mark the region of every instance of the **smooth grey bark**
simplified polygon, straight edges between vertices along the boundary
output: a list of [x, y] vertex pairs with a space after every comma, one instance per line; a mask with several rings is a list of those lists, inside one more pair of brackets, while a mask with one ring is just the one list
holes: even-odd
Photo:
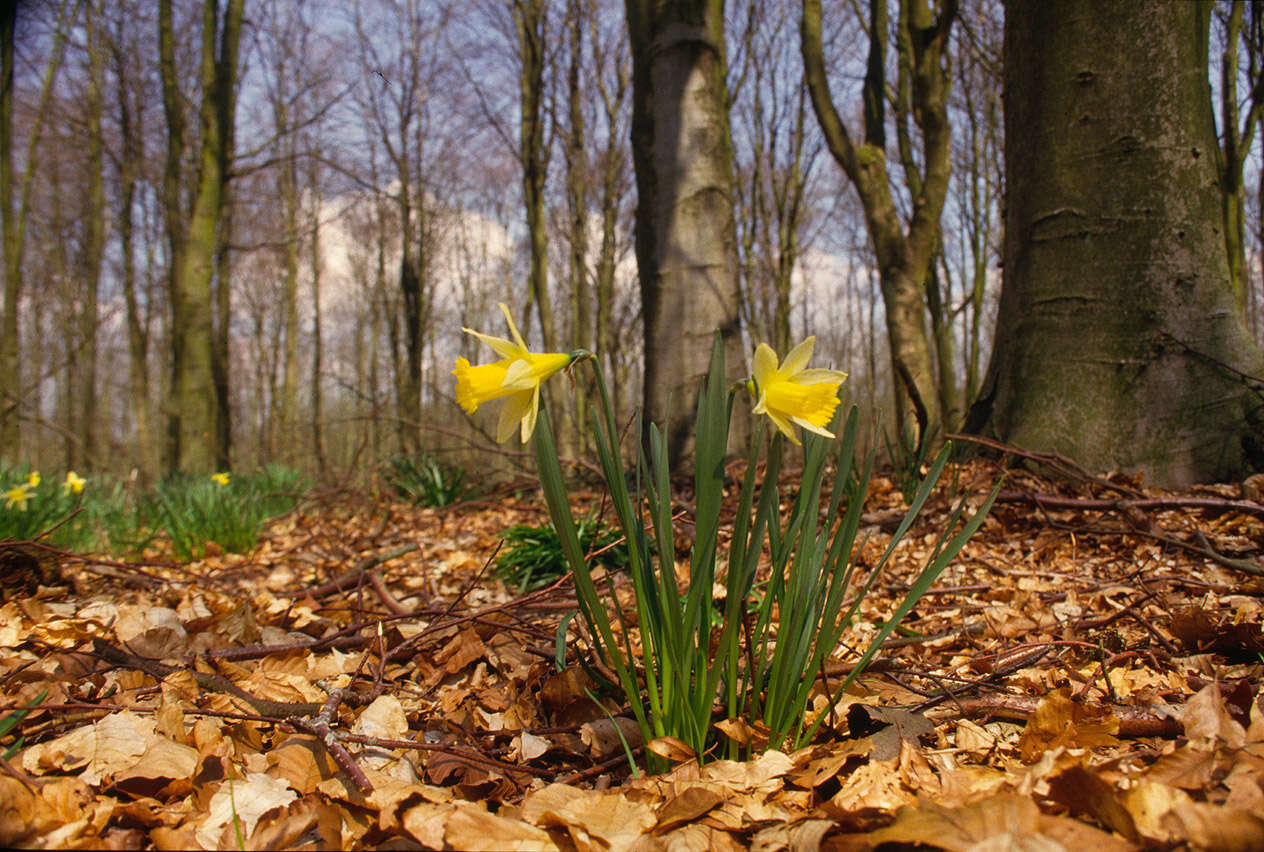
[[1170, 486], [1235, 478], [1264, 463], [1264, 357], [1249, 337], [1229, 287], [1210, 91], [1207, 76], [1209, 5], [1131, 0], [1012, 0], [1007, 5], [1004, 45], [1005, 143], [1007, 196], [1004, 277], [994, 352], [987, 379], [966, 427], [1033, 450], [1059, 452], [1094, 470], [1145, 471], [1149, 482]]
[[727, 372], [733, 377], [743, 374], [738, 321], [737, 241], [733, 216], [732, 155], [726, 98], [723, 0], [626, 0], [633, 68], [633, 113], [631, 135], [638, 194], [635, 235], [644, 325], [645, 361], [643, 400], [647, 419], [663, 427], [676, 469], [692, 451], [692, 436], [700, 378], [706, 373], [714, 332], [718, 327], [725, 342]]

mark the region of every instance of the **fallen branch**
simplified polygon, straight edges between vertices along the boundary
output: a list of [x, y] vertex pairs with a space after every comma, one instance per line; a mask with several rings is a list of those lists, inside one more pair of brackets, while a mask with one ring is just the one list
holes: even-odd
[[[1184, 727], [1175, 719], [1137, 708], [1115, 704], [1104, 705], [1119, 722], [1119, 737], [1177, 737], [1184, 733]], [[959, 698], [956, 704], [961, 711], [971, 716], [980, 716], [1026, 722], [1036, 711], [1041, 698], [1032, 696], [997, 696], [993, 695], [974, 698]]]
[[999, 493], [995, 502], [1027, 502], [1044, 509], [1059, 509], [1109, 511], [1113, 510], [1121, 512], [1183, 508], [1197, 508], [1248, 513], [1264, 517], [1264, 504], [1248, 500], [1234, 500], [1222, 498], [1187, 496], [1171, 496], [1165, 497], [1108, 499], [1064, 497], [1056, 495], [1035, 494], [1021, 491], [1007, 490]]

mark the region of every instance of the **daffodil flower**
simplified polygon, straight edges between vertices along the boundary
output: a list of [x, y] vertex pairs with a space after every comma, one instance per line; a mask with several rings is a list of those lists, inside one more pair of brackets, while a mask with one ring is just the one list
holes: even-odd
[[806, 368], [814, 349], [815, 337], [809, 337], [787, 354], [784, 363], [779, 364], [778, 358], [771, 346], [760, 343], [753, 356], [753, 376], [747, 383], [747, 388], [757, 400], [753, 413], [767, 414], [780, 431], [796, 445], [801, 444], [790, 424], [795, 423], [807, 430], [829, 438], [835, 437], [825, 428], [839, 403], [837, 391], [848, 374], [835, 370]]
[[15, 507], [20, 511], [26, 511], [29, 497], [28, 489], [31, 487], [28, 482], [13, 487], [4, 492], [3, 495], [6, 499], [6, 508], [11, 509]]
[[221, 487], [229, 485], [230, 475], [228, 472], [217, 472], [210, 476], [211, 480]]
[[467, 413], [474, 414], [481, 404], [504, 397], [505, 402], [500, 412], [496, 439], [503, 444], [518, 427], [522, 443], [526, 443], [534, 431], [539, 409], [540, 385], [553, 375], [571, 365], [576, 359], [587, 355], [583, 350], [570, 353], [530, 353], [505, 304], [498, 303], [508, 324], [513, 340], [486, 335], [467, 328], [462, 330], [487, 344], [501, 356], [500, 360], [488, 364], [473, 365], [464, 357], [458, 358], [452, 374], [456, 376], [457, 401]]
[[68, 471], [63, 487], [63, 491], [66, 495], [82, 493], [86, 484], [86, 480], [73, 471]]
[[41, 478], [38, 471], [33, 471], [27, 476], [27, 481], [30, 488], [35, 488], [40, 484]]

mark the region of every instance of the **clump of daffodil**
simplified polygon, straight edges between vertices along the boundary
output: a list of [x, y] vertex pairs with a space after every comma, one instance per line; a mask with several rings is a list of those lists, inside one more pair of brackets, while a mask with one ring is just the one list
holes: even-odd
[[218, 472], [211, 475], [210, 477], [213, 482], [220, 486], [228, 486], [230, 479], [230, 474], [227, 472]]
[[839, 403], [837, 391], [848, 374], [840, 371], [807, 367], [814, 348], [815, 337], [809, 337], [787, 354], [784, 363], [780, 363], [774, 350], [765, 343], [758, 344], [753, 357], [753, 377], [747, 381], [747, 388], [757, 401], [752, 413], [767, 414], [780, 431], [796, 445], [801, 444], [790, 424], [795, 423], [807, 430], [828, 438], [835, 437], [825, 427], [830, 421]]
[[82, 493], [86, 484], [86, 480], [73, 471], [69, 471], [63, 484], [63, 493], [66, 495]]
[[518, 427], [522, 443], [526, 443], [534, 431], [539, 409], [540, 385], [549, 378], [590, 353], [580, 350], [569, 353], [533, 353], [528, 350], [505, 304], [499, 303], [512, 336], [512, 340], [486, 335], [467, 328], [462, 330], [487, 344], [501, 356], [500, 360], [487, 364], [473, 365], [464, 357], [458, 358], [452, 374], [456, 376], [456, 390], [458, 403], [469, 414], [475, 413], [481, 404], [504, 397], [505, 402], [500, 411], [496, 439], [503, 444]]
[[6, 508], [11, 509], [15, 507], [20, 511], [27, 511], [27, 503], [30, 497], [29, 490], [33, 487], [30, 483], [28, 478], [28, 482], [17, 485], [5, 491], [3, 495], [6, 499]]

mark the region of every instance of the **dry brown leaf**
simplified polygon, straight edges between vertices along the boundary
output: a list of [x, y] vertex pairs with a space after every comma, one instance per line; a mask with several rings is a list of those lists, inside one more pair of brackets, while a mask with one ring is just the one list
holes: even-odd
[[268, 751], [266, 755], [268, 764], [267, 773], [274, 778], [284, 781], [288, 786], [304, 795], [315, 791], [320, 782], [337, 774], [338, 768], [324, 747], [319, 745], [314, 738], [303, 736], [293, 736]]
[[1018, 744], [1023, 762], [1031, 763], [1045, 753], [1060, 748], [1088, 748], [1116, 745], [1119, 723], [1107, 709], [1088, 707], [1071, 699], [1069, 691], [1065, 689], [1050, 693], [1042, 698], [1028, 721]]
[[[1036, 852], [1058, 852], [1072, 848], [1090, 848], [1104, 852], [1133, 849], [1131, 845], [1109, 834], [1065, 819], [1045, 816], [1030, 798], [1012, 794], [1003, 794], [955, 809], [948, 809], [928, 800], [901, 809], [892, 825], [870, 833], [869, 839], [876, 844], [891, 842], [921, 844], [954, 852], [974, 852], [1012, 850]], [[1080, 843], [1091, 841], [1089, 846], [1067, 847], [1058, 837], [1073, 831]]]
[[1178, 714], [1180, 720], [1191, 743], [1210, 749], [1219, 744], [1234, 750], [1242, 748], [1246, 741], [1246, 729], [1232, 717], [1226, 705], [1218, 684], [1213, 682], [1188, 699]]
[[51, 741], [31, 746], [22, 753], [22, 766], [28, 773], [39, 774], [52, 770], [71, 771], [82, 769], [80, 780], [90, 786], [96, 786], [103, 780], [132, 767], [139, 761], [154, 740], [155, 721], [126, 710], [111, 714], [92, 724], [81, 727]]
[[553, 784], [527, 796], [522, 805], [522, 816], [526, 821], [542, 828], [556, 827], [566, 830], [579, 852], [600, 852], [604, 850], [628, 850], [656, 824], [657, 818], [649, 805], [631, 800], [614, 790], [608, 793], [582, 790], [558, 784]]
[[662, 736], [651, 740], [646, 747], [651, 752], [673, 763], [679, 763], [696, 759], [697, 755], [694, 749], [681, 739], [671, 736]]
[[1144, 777], [1153, 782], [1189, 789], [1200, 789], [1212, 782], [1212, 775], [1217, 765], [1217, 756], [1214, 751], [1189, 743], [1157, 759], [1146, 772]]
[[683, 825], [699, 818], [723, 801], [723, 797], [711, 787], [699, 786], [688, 786], [666, 800], [658, 809], [658, 822], [654, 832], [659, 834], [672, 831]]
[[1182, 800], [1174, 805], [1166, 820], [1167, 825], [1183, 840], [1201, 848], [1221, 852], [1250, 852], [1264, 849], [1264, 815], [1257, 813], [1200, 802]]
[[243, 837], [250, 837], [262, 816], [275, 808], [283, 808], [297, 798], [297, 794], [288, 788], [285, 782], [261, 773], [248, 773], [245, 778], [231, 778], [223, 782], [210, 801], [207, 815], [196, 828], [195, 837], [204, 849], [222, 849], [225, 832], [233, 832], [229, 837], [235, 837], [234, 825], [240, 824]]
[[620, 716], [613, 719], [607, 718], [596, 719], [581, 726], [580, 731], [581, 740], [588, 748], [593, 757], [600, 759], [624, 752], [626, 748], [637, 749], [642, 743], [640, 727], [634, 719]]
[[1120, 801], [1113, 786], [1105, 781], [1097, 774], [1083, 767], [1069, 768], [1049, 780], [1050, 798], [1066, 806], [1071, 812], [1090, 816], [1133, 843], [1139, 842], [1140, 836], [1131, 815]]
[[187, 651], [188, 635], [176, 611], [166, 607], [124, 606], [118, 609], [118, 619], [114, 626], [115, 634], [122, 645], [131, 652], [139, 656], [154, 659], [177, 657]]
[[508, 852], [548, 852], [559, 848], [547, 832], [522, 820], [511, 819], [490, 813], [481, 805], [465, 802], [456, 802], [446, 808], [444, 839], [451, 847], [476, 852], [483, 850], [504, 850]]

